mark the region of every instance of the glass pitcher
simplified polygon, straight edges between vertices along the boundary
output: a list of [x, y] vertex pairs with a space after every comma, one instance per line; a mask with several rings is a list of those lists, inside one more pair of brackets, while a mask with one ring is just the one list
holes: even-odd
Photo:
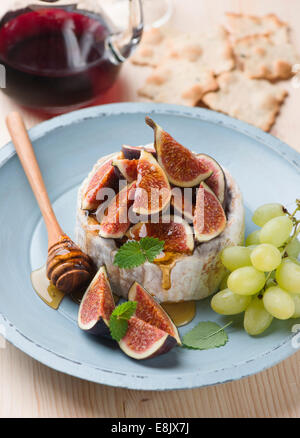
[[118, 75], [121, 65], [130, 55], [141, 39], [143, 28], [143, 18], [141, 0], [128, 0], [128, 13], [125, 19], [114, 19], [112, 6], [115, 0], [5, 0], [1, 0], [0, 11], [0, 62], [6, 75], [4, 92], [23, 106], [53, 114], [63, 113], [92, 103], [113, 85]]

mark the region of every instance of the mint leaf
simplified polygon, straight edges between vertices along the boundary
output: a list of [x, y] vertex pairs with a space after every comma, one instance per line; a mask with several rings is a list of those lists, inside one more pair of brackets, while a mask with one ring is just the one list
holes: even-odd
[[113, 339], [119, 342], [126, 334], [128, 327], [128, 320], [132, 317], [135, 312], [137, 306], [137, 302], [133, 301], [128, 301], [123, 303], [115, 308], [111, 315], [109, 325], [111, 335]]
[[116, 316], [111, 315], [110, 319], [109, 326], [111, 337], [118, 342], [125, 336], [128, 328], [128, 321], [126, 320], [120, 319]]
[[136, 241], [129, 241], [122, 245], [116, 254], [114, 260], [114, 265], [121, 267], [119, 268], [131, 269], [138, 266], [142, 265], [146, 261], [146, 257], [144, 253], [143, 253], [141, 249], [140, 242]]
[[135, 312], [137, 306], [137, 302], [135, 301], [127, 301], [123, 303], [116, 307], [112, 313], [112, 315], [116, 316], [120, 319], [122, 319], [129, 320], [133, 315]]
[[138, 241], [130, 240], [121, 246], [115, 256], [114, 261], [114, 265], [121, 267], [119, 268], [130, 269], [139, 266], [143, 264], [147, 261], [152, 262], [156, 256], [160, 254], [163, 249], [164, 245], [164, 241], [161, 241], [157, 238], [149, 237], [145, 237]]
[[224, 329], [229, 326], [231, 322], [223, 327], [220, 326], [216, 323], [208, 321], [204, 322], [201, 322], [197, 325], [194, 328], [184, 335], [183, 340], [183, 346], [187, 348], [194, 349], [204, 350], [216, 348], [223, 346], [227, 343], [228, 337]]
[[139, 242], [142, 249], [148, 261], [151, 262], [155, 259], [155, 257], [161, 253], [164, 247], [165, 242], [158, 239], [159, 238], [148, 237], [144, 237], [146, 238], [142, 238]]

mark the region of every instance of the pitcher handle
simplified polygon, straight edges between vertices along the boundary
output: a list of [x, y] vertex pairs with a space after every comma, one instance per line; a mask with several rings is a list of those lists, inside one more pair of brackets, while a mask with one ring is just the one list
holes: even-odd
[[142, 0], [129, 0], [129, 19], [128, 28], [124, 32], [117, 34], [112, 35], [108, 38], [107, 42], [108, 46], [112, 53], [117, 63], [121, 63], [125, 61], [131, 54], [139, 43], [141, 39], [143, 31], [144, 24], [143, 19], [143, 15]]

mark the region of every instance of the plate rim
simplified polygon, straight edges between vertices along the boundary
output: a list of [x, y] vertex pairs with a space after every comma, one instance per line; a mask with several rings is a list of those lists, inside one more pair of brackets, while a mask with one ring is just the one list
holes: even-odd
[[[141, 373], [133, 375], [111, 371], [70, 359], [44, 347], [37, 344], [16, 328], [4, 315], [0, 313], [0, 321], [4, 327], [4, 337], [13, 345], [38, 361], [58, 371], [86, 380], [110, 386], [138, 390], [174, 390], [195, 388], [219, 384], [244, 378], [262, 371], [275, 365], [298, 351], [292, 345], [291, 341], [294, 335], [290, 334], [286, 339], [261, 355], [227, 368], [202, 373], [197, 371], [183, 375], [169, 375], [167, 380], [159, 375], [149, 375]], [[89, 119], [100, 117], [108, 117], [113, 115], [132, 114], [158, 114], [171, 115], [192, 118], [222, 126], [228, 129], [233, 130], [252, 138], [261, 143], [265, 147], [269, 147], [287, 161], [300, 173], [300, 154], [281, 140], [251, 125], [223, 114], [201, 108], [191, 108], [182, 106], [166, 104], [124, 102], [90, 107], [65, 114], [40, 123], [29, 130], [29, 135], [32, 141], [38, 140], [54, 130]], [[15, 151], [11, 141], [0, 149], [0, 171], [4, 164], [14, 156]]]

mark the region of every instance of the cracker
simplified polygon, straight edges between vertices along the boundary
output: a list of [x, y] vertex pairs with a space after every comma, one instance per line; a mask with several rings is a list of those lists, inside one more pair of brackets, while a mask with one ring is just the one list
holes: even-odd
[[243, 14], [231, 13], [226, 13], [226, 26], [231, 35], [235, 40], [250, 36], [261, 34], [267, 34], [272, 33], [277, 42], [289, 42], [289, 28], [287, 23], [283, 22], [274, 14], [269, 14], [261, 17]]
[[153, 28], [148, 31], [144, 32], [142, 40], [139, 46], [136, 51], [131, 58], [132, 63], [138, 65], [156, 67], [161, 61], [165, 54], [169, 39], [167, 32], [160, 29]]
[[250, 78], [261, 78], [270, 80], [289, 79], [293, 74], [293, 65], [300, 62], [300, 58], [293, 45], [288, 42], [279, 44], [278, 42], [274, 41], [271, 35], [254, 35], [252, 36], [245, 37], [237, 41], [234, 46], [234, 51], [236, 56], [246, 75]]
[[158, 29], [153, 29], [146, 33], [140, 46], [132, 58], [133, 63], [141, 65], [148, 65], [154, 67], [158, 66], [168, 58], [186, 59], [192, 62], [199, 63], [201, 68], [206, 68], [215, 72], [216, 74], [233, 69], [235, 65], [234, 57], [231, 45], [229, 41], [227, 32], [223, 27], [219, 27], [207, 33], [175, 33], [175, 31], [162, 31]]
[[199, 34], [193, 33], [188, 33], [179, 35], [170, 39], [167, 52], [167, 56], [188, 59], [189, 61], [198, 63], [202, 68], [206, 68], [213, 71], [216, 75], [233, 69], [235, 65], [234, 57], [232, 48], [228, 38], [228, 33], [224, 28], [220, 26], [209, 32]]
[[195, 106], [207, 92], [216, 90], [218, 86], [217, 82], [212, 72], [205, 69], [201, 69], [197, 63], [184, 59], [171, 58], [166, 60], [158, 67], [152, 73], [147, 79], [145, 85], [137, 92], [141, 96], [150, 99], [156, 102], [161, 102], [191, 106]]
[[240, 71], [236, 70], [231, 72], [226, 72], [218, 77], [219, 90], [205, 95], [202, 100], [208, 107], [214, 110], [219, 111], [254, 125], [268, 132], [274, 123], [277, 115], [284, 100], [288, 93], [278, 86], [270, 83], [264, 80], [251, 80]]

